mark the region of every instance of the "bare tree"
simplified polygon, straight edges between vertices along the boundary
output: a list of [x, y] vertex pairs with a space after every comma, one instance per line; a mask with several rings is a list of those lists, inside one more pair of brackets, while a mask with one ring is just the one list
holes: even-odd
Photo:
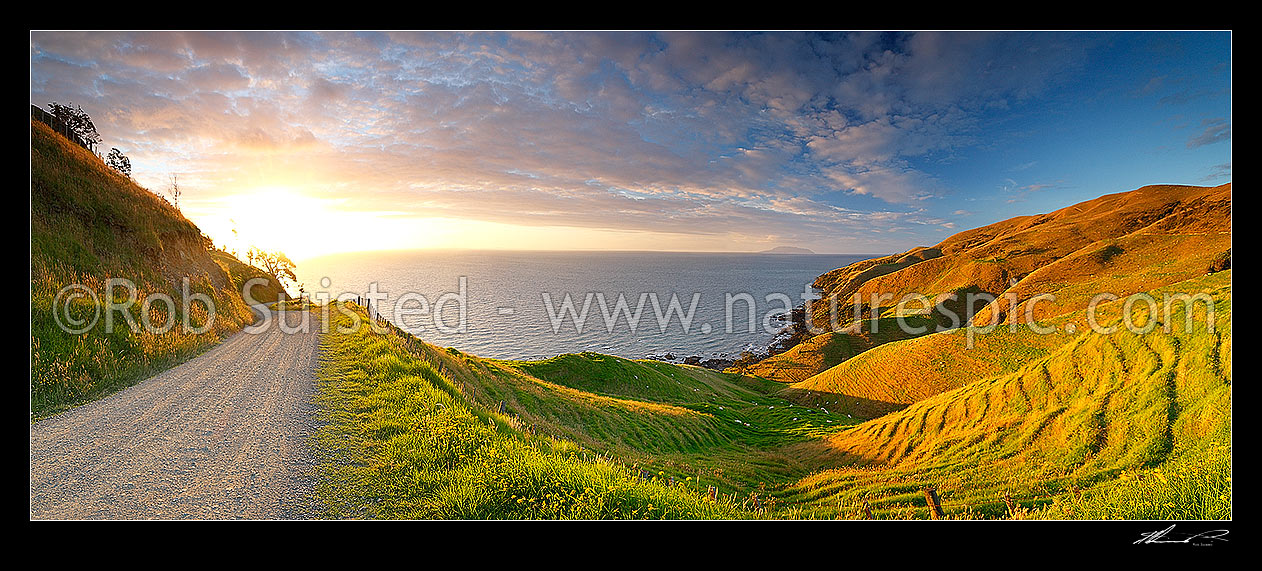
[[168, 190], [172, 198], [174, 206], [178, 209], [179, 207], [179, 199], [181, 192], [178, 182], [178, 175], [174, 174], [170, 174], [170, 182]]

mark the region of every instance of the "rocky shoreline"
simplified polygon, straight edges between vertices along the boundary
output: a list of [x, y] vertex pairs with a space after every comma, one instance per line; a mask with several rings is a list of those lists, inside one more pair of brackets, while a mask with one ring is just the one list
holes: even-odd
[[691, 355], [681, 359], [673, 353], [667, 353], [663, 355], [650, 354], [645, 356], [645, 359], [656, 360], [676, 364], [692, 365], [720, 371], [733, 366], [738, 360], [733, 358], [727, 353], [717, 353], [708, 358], [704, 358], [698, 355]]
[[741, 364], [751, 364], [786, 351], [799, 341], [805, 310], [805, 305], [799, 305], [788, 315], [781, 315], [775, 319], [789, 322], [776, 334], [768, 345], [760, 351], [745, 350], [735, 357], [728, 353], [713, 353], [708, 357], [697, 355], [679, 356], [674, 353], [656, 354], [645, 355], [645, 359], [656, 360], [676, 364], [692, 365], [714, 370], [722, 371]]

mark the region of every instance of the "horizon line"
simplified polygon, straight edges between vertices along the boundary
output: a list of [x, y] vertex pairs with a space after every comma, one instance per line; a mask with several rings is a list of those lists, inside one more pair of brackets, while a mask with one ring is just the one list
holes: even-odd
[[789, 252], [781, 253], [766, 251], [724, 251], [702, 250], [663, 250], [641, 249], [535, 249], [434, 247], [432, 248], [391, 248], [337, 252], [306, 257], [295, 261], [304, 261], [336, 256], [372, 253], [407, 253], [430, 252], [511, 252], [534, 253], [634, 253], [727, 254], [738, 255], [759, 254], [783, 256], [805, 255], [828, 256], [868, 256], [877, 257], [889, 255], [895, 252], [878, 253], [874, 252]]

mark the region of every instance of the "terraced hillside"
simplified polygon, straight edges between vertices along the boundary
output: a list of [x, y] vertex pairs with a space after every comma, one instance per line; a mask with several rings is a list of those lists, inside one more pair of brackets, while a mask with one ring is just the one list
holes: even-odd
[[[1089, 326], [1087, 311], [1074, 311], [1054, 318], [1041, 320], [1034, 326], [1015, 324], [949, 330], [879, 346], [800, 382], [794, 383], [778, 394], [804, 405], [820, 405], [858, 417], [873, 418], [902, 408], [910, 404], [987, 377], [1012, 372], [1029, 362], [1059, 348], [1076, 335], [1066, 332], [1066, 324], [1076, 331]], [[1211, 274], [1146, 292], [1158, 301], [1180, 294], [1202, 292], [1207, 284], [1219, 283], [1220, 278]], [[1096, 322], [1118, 317], [1125, 300], [1097, 304], [1093, 313]]]
[[[1193, 321], [1187, 322], [1188, 305], [1174, 303], [1170, 316], [1148, 316], [1144, 307], [1133, 308], [1137, 325], [1152, 319], [1161, 324], [1139, 334], [1123, 328], [1111, 334], [1082, 333], [1055, 350], [1008, 373], [969, 382], [827, 438], [816, 452], [839, 467], [813, 474], [789, 489], [788, 500], [820, 506], [822, 511], [852, 510], [865, 500], [879, 516], [925, 516], [923, 486], [937, 486], [950, 514], [1003, 516], [1008, 510], [1001, 498], [1009, 494], [1028, 507], [1045, 505], [1068, 490], [1098, 487], [1101, 495], [1120, 485], [1122, 474], [1162, 468], [1168, 473], [1193, 473], [1219, 485], [1169, 505], [1165, 511], [1189, 517], [1221, 517], [1230, 506], [1229, 491], [1223, 492], [1229, 467], [1231, 419], [1231, 271], [1225, 271], [1185, 284], [1189, 293], [1204, 292], [1213, 300], [1213, 313], [1207, 320], [1206, 303], [1192, 304]], [[1204, 497], [1212, 490], [1228, 497]]]
[[[1207, 325], [1207, 302], [1173, 303], [1172, 313], [1147, 333], [1050, 335], [1041, 357], [1011, 357], [991, 375], [958, 364], [940, 371], [959, 386], [867, 422], [776, 397], [780, 384], [697, 368], [586, 353], [533, 362], [497, 361], [434, 347], [387, 325], [384, 333], [329, 334], [325, 340], [324, 401], [332, 427], [322, 438], [327, 450], [325, 499], [334, 515], [364, 517], [832, 517], [928, 518], [923, 487], [936, 486], [948, 517], [1224, 517], [1230, 510], [1231, 270], [1172, 285], [1165, 290], [1207, 294], [1213, 308], [1213, 331]], [[1001, 357], [1005, 346], [1026, 346], [1030, 338], [1020, 333], [993, 337], [981, 354]], [[1101, 325], [1119, 322], [1123, 301], [1101, 306]], [[864, 355], [898, 355], [896, 342]], [[903, 342], [911, 344], [963, 333], [954, 331]], [[1146, 324], [1145, 310], [1137, 306], [1134, 323]], [[724, 493], [711, 502], [706, 496], [712, 485]]]

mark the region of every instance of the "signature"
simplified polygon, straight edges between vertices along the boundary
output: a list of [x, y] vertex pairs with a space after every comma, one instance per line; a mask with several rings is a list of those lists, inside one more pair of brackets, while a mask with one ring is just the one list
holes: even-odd
[[1230, 531], [1225, 529], [1210, 530], [1195, 534], [1171, 534], [1177, 525], [1173, 524], [1163, 530], [1141, 533], [1142, 537], [1133, 544], [1182, 544], [1207, 545], [1215, 541], [1227, 541], [1226, 536]]

